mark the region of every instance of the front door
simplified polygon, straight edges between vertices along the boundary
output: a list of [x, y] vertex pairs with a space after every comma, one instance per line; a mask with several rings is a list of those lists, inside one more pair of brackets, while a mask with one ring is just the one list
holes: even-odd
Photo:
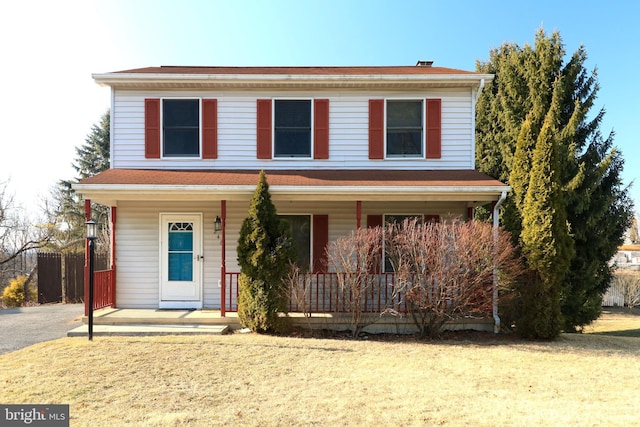
[[161, 267], [160, 308], [202, 308], [202, 268], [204, 259], [202, 253], [202, 214], [161, 214], [161, 247], [160, 260]]

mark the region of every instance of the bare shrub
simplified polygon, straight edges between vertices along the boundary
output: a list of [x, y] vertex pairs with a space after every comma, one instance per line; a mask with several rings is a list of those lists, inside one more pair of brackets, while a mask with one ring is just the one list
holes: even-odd
[[[394, 297], [382, 299], [381, 295], [389, 295], [395, 291], [387, 292], [390, 286], [376, 274], [380, 270], [383, 236], [383, 228], [365, 228], [352, 231], [348, 236], [340, 238], [331, 243], [328, 252], [329, 265], [336, 272], [339, 289], [336, 304], [337, 311], [345, 311], [350, 317], [350, 329], [354, 337], [358, 336], [363, 328], [378, 321], [381, 315], [391, 303]], [[376, 308], [377, 313], [373, 313], [371, 307], [366, 307], [375, 300], [381, 301], [380, 306]]]
[[291, 261], [288, 274], [284, 277], [284, 285], [286, 292], [287, 299], [291, 306], [289, 311], [296, 312], [301, 312], [305, 318], [308, 328], [311, 329], [311, 304], [312, 276], [301, 270], [299, 266]]
[[623, 297], [625, 306], [628, 307], [629, 311], [632, 311], [634, 307], [640, 305], [640, 272], [634, 271], [623, 270], [615, 272], [612, 282], [611, 287], [621, 293]]
[[438, 336], [447, 321], [468, 316], [490, 316], [493, 306], [494, 269], [499, 271], [499, 285], [504, 288], [510, 284], [521, 271], [521, 264], [507, 232], [498, 229], [496, 237], [490, 224], [479, 222], [424, 223], [407, 219], [401, 224], [388, 225], [384, 247], [396, 274], [396, 286], [403, 291], [409, 312], [421, 335]]

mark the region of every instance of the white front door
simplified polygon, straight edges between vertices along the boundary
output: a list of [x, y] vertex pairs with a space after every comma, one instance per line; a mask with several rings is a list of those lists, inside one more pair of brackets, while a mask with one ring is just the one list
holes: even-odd
[[161, 250], [160, 257], [161, 274], [160, 295], [160, 308], [191, 308], [198, 309], [202, 308], [202, 269], [204, 260], [202, 250], [202, 214], [161, 214], [160, 223]]

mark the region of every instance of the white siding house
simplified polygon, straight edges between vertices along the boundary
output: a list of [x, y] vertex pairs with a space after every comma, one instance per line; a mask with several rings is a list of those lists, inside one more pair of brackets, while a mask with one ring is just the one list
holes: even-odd
[[73, 187], [88, 200], [111, 207], [113, 253], [110, 305], [123, 308], [216, 308], [223, 312], [235, 309], [234, 281], [238, 272], [235, 245], [261, 170], [266, 172], [272, 198], [280, 215], [299, 215], [309, 238], [309, 268], [320, 274], [326, 273], [322, 263], [325, 244], [357, 228], [383, 224], [385, 215], [419, 215], [434, 218], [469, 218], [473, 206], [504, 200], [510, 187], [474, 170], [475, 99], [490, 75], [424, 65], [407, 67], [155, 67], [93, 75], [97, 83], [111, 87], [111, 169], [83, 181]]

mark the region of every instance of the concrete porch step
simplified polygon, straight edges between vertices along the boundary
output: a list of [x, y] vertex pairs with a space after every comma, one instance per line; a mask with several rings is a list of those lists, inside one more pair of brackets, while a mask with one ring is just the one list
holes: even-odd
[[[94, 323], [93, 328], [93, 336], [141, 336], [164, 335], [201, 335], [205, 334], [212, 335], [222, 335], [230, 331], [229, 325], [187, 324], [117, 324], [103, 325]], [[67, 337], [88, 337], [88, 325], [85, 324], [67, 332]]]

